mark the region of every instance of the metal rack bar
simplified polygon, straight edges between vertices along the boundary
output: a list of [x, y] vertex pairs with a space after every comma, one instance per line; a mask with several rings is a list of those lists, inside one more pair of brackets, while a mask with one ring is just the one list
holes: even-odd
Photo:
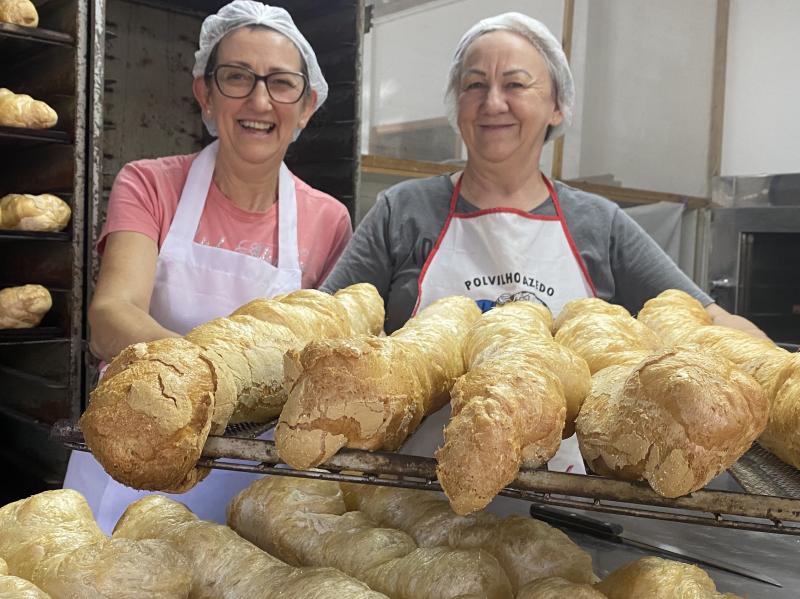
[[0, 23], [0, 37], [11, 38], [71, 47], [75, 45], [75, 39], [71, 35], [64, 33], [41, 28], [33, 28], [20, 26], [8, 23]]
[[[693, 524], [800, 536], [800, 498], [792, 498], [710, 490], [700, 490], [686, 496], [673, 499], [660, 496], [644, 484], [617, 480], [596, 476], [567, 474], [537, 470], [522, 469], [516, 479], [499, 494], [525, 500], [559, 506]], [[226, 436], [208, 436], [199, 465], [204, 467], [247, 472], [351, 482], [434, 491], [441, 491], [435, 474], [436, 461], [432, 458], [391, 453], [344, 449], [316, 470], [303, 471], [293, 469], [283, 464], [272, 441]], [[78, 430], [63, 427], [59, 430], [53, 429], [52, 436], [69, 444], [71, 448], [86, 450]], [[236, 463], [228, 460], [244, 460], [252, 463]]]

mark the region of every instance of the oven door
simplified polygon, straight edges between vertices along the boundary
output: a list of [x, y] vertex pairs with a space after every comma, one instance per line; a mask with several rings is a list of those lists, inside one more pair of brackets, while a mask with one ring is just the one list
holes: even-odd
[[751, 320], [776, 342], [795, 344], [800, 343], [800, 207], [774, 207], [715, 209], [712, 216], [712, 242], [709, 265], [710, 293], [717, 303], [726, 309]]

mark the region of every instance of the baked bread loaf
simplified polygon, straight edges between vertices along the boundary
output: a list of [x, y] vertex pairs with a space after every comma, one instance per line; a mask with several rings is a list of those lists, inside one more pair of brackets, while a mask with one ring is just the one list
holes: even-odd
[[65, 597], [120, 599], [186, 599], [189, 595], [189, 579], [186, 562], [169, 543], [159, 540], [134, 541], [123, 539], [109, 539], [100, 531], [84, 498], [77, 492], [65, 489], [46, 492], [0, 507], [0, 555], [7, 563], [9, 573], [29, 581], [54, 598]]
[[249, 599], [267, 596], [271, 599], [311, 599], [327, 597], [346, 599], [377, 599], [386, 597], [370, 589], [362, 583], [332, 568], [294, 568], [256, 547], [226, 526], [200, 520], [183, 505], [160, 495], [148, 495], [130, 505], [117, 523], [112, 537], [116, 539], [154, 539], [170, 542], [188, 563], [187, 573], [191, 579], [190, 597], [201, 597], [205, 599]]
[[37, 326], [52, 306], [52, 299], [48, 290], [41, 285], [32, 284], [7, 288], [0, 290], [0, 329], [16, 329], [31, 328]]
[[400, 530], [381, 528], [361, 511], [347, 511], [339, 483], [328, 481], [273, 476], [260, 479], [238, 494], [228, 506], [228, 523], [236, 532], [256, 545], [293, 565], [304, 566], [332, 566], [364, 582], [374, 589], [396, 599], [448, 599], [473, 595], [490, 599], [512, 598], [511, 587], [506, 575], [495, 558], [481, 550], [460, 550], [447, 547], [418, 548], [410, 536]]
[[676, 348], [654, 353], [635, 366], [615, 366], [600, 371], [593, 376], [591, 390], [582, 407], [576, 426], [581, 453], [594, 472], [629, 480], [645, 479], [657, 493], [667, 497], [679, 497], [700, 488], [738, 459], [750, 446], [767, 424], [768, 402], [756, 381], [727, 360], [714, 354]]
[[527, 584], [521, 588], [515, 599], [606, 599], [606, 597], [592, 586], [587, 584], [577, 583], [572, 582], [559, 577], [546, 577]]
[[[114, 359], [96, 389], [91, 393], [89, 406], [79, 422], [87, 444], [106, 471], [117, 481], [139, 489], [184, 492], [199, 482], [208, 470], [195, 467], [208, 434], [222, 434], [229, 422], [248, 420], [265, 422], [278, 415], [286, 395], [282, 385], [284, 374], [283, 353], [289, 349], [301, 349], [307, 339], [330, 334], [345, 335], [349, 312], [339, 304], [338, 297], [310, 289], [284, 295], [281, 300], [257, 300], [237, 310], [238, 315], [216, 319], [195, 328], [183, 338], [173, 338], [131, 345]], [[383, 325], [382, 300], [372, 285], [360, 284], [342, 291], [350, 305], [371, 306], [367, 320], [360, 314], [356, 324], [360, 332], [366, 326], [377, 333]]]
[[32, 195], [28, 194], [8, 194], [0, 199], [0, 229], [50, 232], [63, 230], [68, 224], [71, 214], [71, 210], [68, 204], [56, 196], [51, 194]]
[[696, 566], [655, 557], [646, 557], [630, 563], [616, 570], [595, 586], [610, 599], [742, 599], [736, 595], [717, 592], [713, 581], [706, 572]]
[[591, 557], [559, 530], [537, 520], [515, 516], [502, 518], [487, 512], [481, 512], [465, 517], [455, 515], [445, 500], [430, 492], [360, 484], [342, 483], [347, 509], [362, 511], [380, 525], [401, 530], [409, 534], [420, 547], [448, 546], [457, 549], [480, 549], [494, 556], [505, 571], [515, 592], [530, 581], [549, 576], [559, 576], [573, 582], [591, 584], [598, 581], [592, 570]]
[[470, 329], [464, 341], [464, 354], [467, 371], [456, 383], [451, 392], [451, 419], [444, 432], [444, 445], [436, 451], [438, 479], [455, 512], [464, 515], [484, 507], [516, 476], [523, 461], [527, 467], [540, 467], [556, 453], [565, 430], [571, 435], [572, 425], [590, 385], [589, 369], [584, 360], [565, 347], [554, 342], [550, 333], [551, 319], [548, 309], [531, 302], [513, 302], [493, 309], [480, 317]]
[[[650, 352], [660, 349], [662, 345], [655, 333], [650, 329], [632, 317], [613, 308], [607, 308], [607, 312], [601, 312], [602, 300], [592, 299], [576, 300], [570, 311], [576, 315], [561, 324], [556, 333], [555, 340], [569, 348], [586, 360], [592, 374], [609, 366], [636, 363]], [[583, 311], [578, 310], [581, 306], [586, 307]]]
[[614, 315], [624, 317], [629, 317], [632, 315], [622, 306], [613, 304], [599, 298], [592, 297], [573, 300], [566, 303], [555, 320], [553, 326], [553, 331], [556, 332], [568, 321], [578, 316], [589, 313]]
[[6, 562], [0, 558], [0, 597], [7, 599], [50, 599], [50, 595], [44, 592], [31, 582], [15, 576], [8, 575], [8, 568]]
[[37, 129], [43, 129], [52, 127], [57, 123], [58, 117], [55, 111], [45, 102], [36, 100], [25, 94], [16, 94], [9, 89], [0, 87], [0, 126], [15, 127]]
[[39, 18], [34, 4], [29, 0], [0, 0], [0, 22], [4, 22], [27, 27], [37, 27]]
[[291, 351], [286, 354], [287, 383], [292, 384], [275, 432], [276, 446], [281, 459], [295, 468], [306, 469], [319, 465], [345, 446], [370, 450], [396, 450], [425, 416], [437, 410], [447, 402], [450, 389], [457, 378], [464, 373], [461, 345], [468, 328], [481, 314], [473, 300], [455, 296], [441, 299], [427, 307], [389, 337], [357, 337], [310, 342], [301, 352]]
[[762, 387], [771, 406], [768, 424], [758, 442], [784, 461], [800, 469], [800, 388], [800, 360], [766, 339], [754, 337], [743, 331], [720, 326], [701, 324], [703, 306], [692, 297], [673, 290], [663, 293], [647, 303], [638, 317], [656, 328], [661, 323], [676, 323], [671, 338], [681, 343], [694, 345], [707, 352], [712, 351], [732, 361], [754, 377]]
[[683, 291], [675, 289], [669, 289], [661, 293], [656, 297], [647, 301], [637, 315], [637, 319], [657, 333], [660, 338], [667, 344], [679, 343], [681, 335], [698, 327], [712, 325], [712, 319], [698, 300]]

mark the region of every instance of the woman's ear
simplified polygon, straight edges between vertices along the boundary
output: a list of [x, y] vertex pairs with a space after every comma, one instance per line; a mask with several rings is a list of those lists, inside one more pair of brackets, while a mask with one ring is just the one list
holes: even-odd
[[564, 119], [563, 114], [559, 109], [555, 109], [553, 114], [549, 122], [549, 125], [556, 126], [562, 123]]
[[311, 90], [310, 95], [304, 98], [299, 121], [298, 122], [298, 126], [300, 129], [304, 129], [314, 112], [314, 107], [316, 106], [317, 94], [316, 90]]
[[211, 111], [210, 90], [206, 82], [205, 78], [201, 76], [194, 79], [192, 87], [194, 95], [201, 108], [203, 115], [207, 117], [211, 117]]

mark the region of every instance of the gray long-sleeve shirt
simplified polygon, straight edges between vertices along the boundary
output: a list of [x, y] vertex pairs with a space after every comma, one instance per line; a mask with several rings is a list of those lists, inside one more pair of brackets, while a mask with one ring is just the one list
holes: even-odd
[[[372, 283], [384, 299], [386, 308], [386, 332], [390, 333], [403, 325], [410, 316], [417, 299], [420, 272], [446, 221], [453, 188], [449, 175], [442, 175], [426, 179], [402, 182], [381, 193], [376, 203], [363, 219], [340, 260], [321, 288], [329, 293], [358, 282]], [[688, 278], [636, 222], [627, 216], [614, 202], [555, 181], [555, 187], [567, 225], [600, 298], [623, 305], [635, 315], [646, 300], [669, 288], [683, 289], [706, 305], [714, 301]], [[535, 214], [555, 215], [555, 208], [549, 199], [531, 212]], [[460, 196], [455, 210], [462, 214], [479, 210]]]

